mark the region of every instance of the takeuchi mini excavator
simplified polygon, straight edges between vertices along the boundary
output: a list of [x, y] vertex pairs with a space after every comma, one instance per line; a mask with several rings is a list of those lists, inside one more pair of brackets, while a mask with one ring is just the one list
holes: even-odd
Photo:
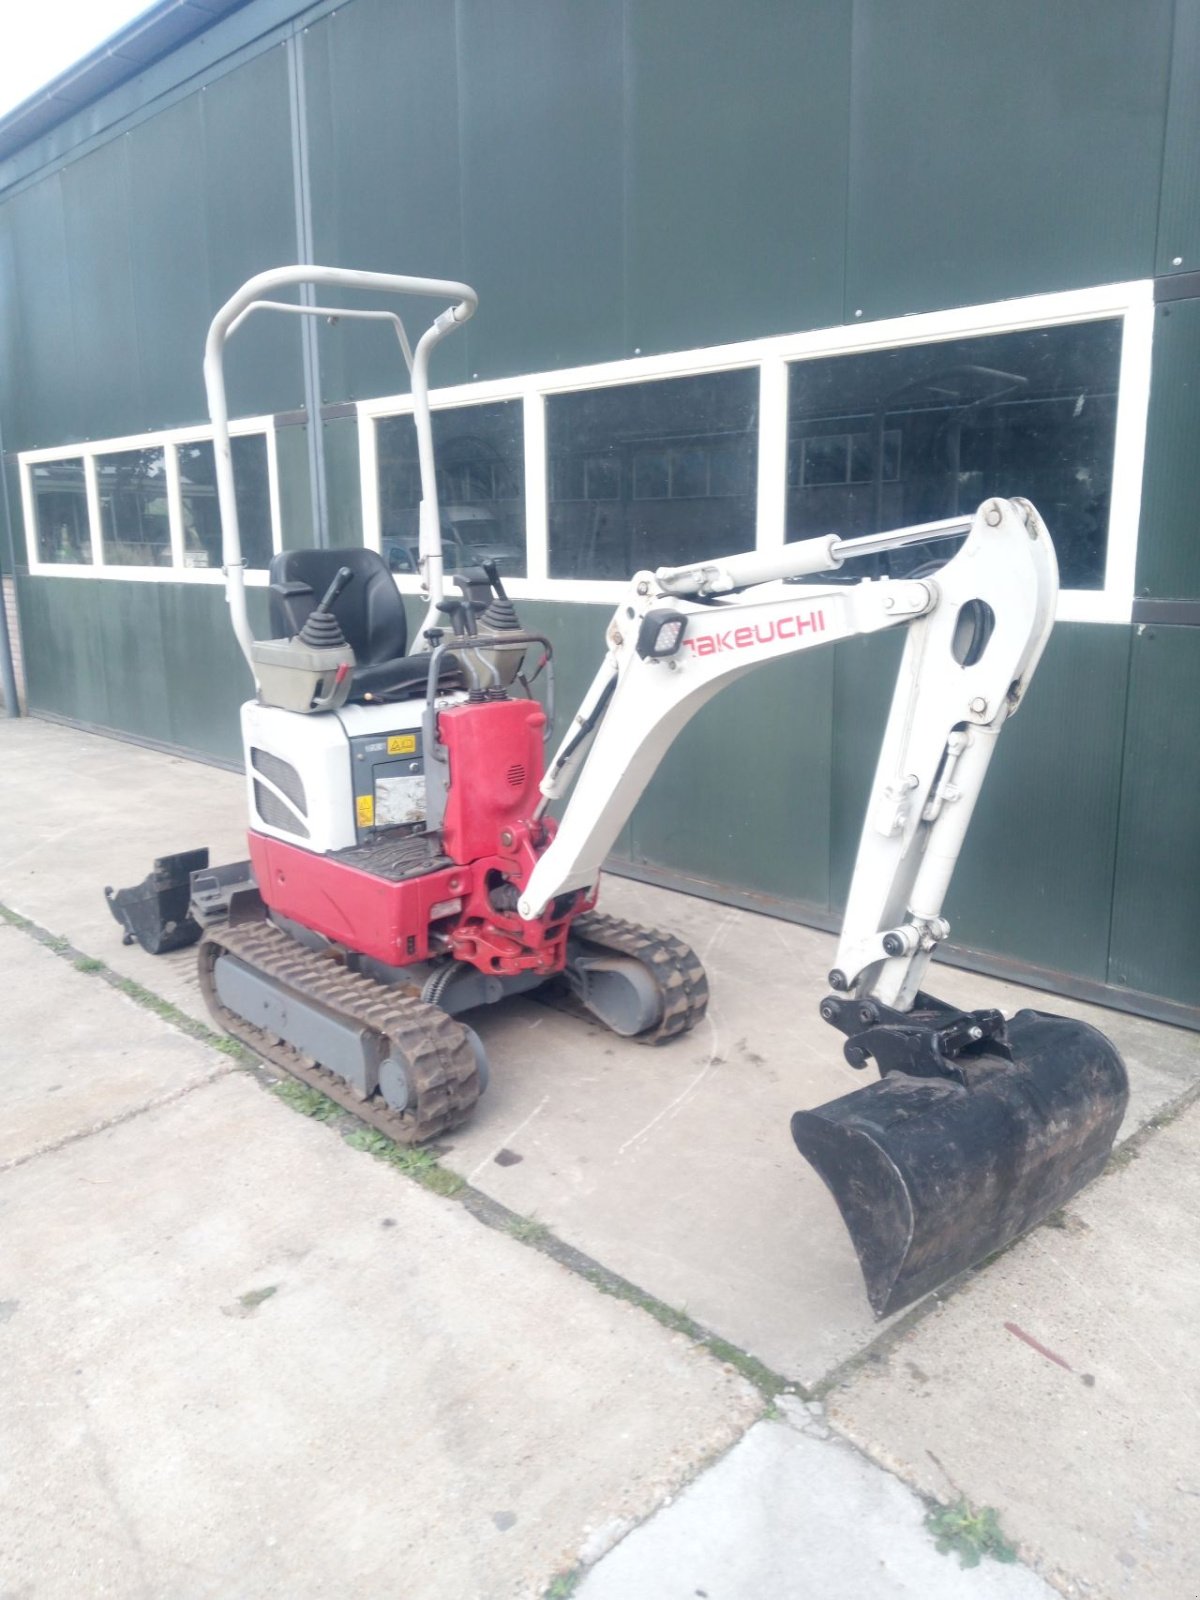
[[[213, 430], [227, 595], [234, 631], [256, 685], [241, 714], [250, 820], [248, 861], [212, 867], [204, 850], [161, 859], [143, 885], [107, 895], [127, 934], [157, 951], [198, 939], [202, 991], [221, 1028], [402, 1143], [443, 1138], [469, 1115], [488, 1079], [485, 1048], [465, 1018], [506, 997], [555, 984], [567, 1003], [627, 1038], [658, 1046], [689, 1031], [704, 1017], [708, 992], [701, 961], [681, 940], [597, 911], [603, 859], [680, 729], [726, 684], [782, 656], [893, 628], [907, 637], [822, 1016], [840, 1035], [850, 1068], [876, 1068], [874, 1082], [792, 1119], [792, 1138], [833, 1192], [856, 1247], [876, 1313], [895, 1311], [1003, 1245], [1061, 1205], [1104, 1165], [1127, 1101], [1127, 1077], [1116, 1049], [1087, 1024], [1037, 1012], [961, 1011], [923, 989], [930, 958], [949, 932], [941, 907], [1000, 730], [1021, 704], [1054, 620], [1058, 569], [1046, 527], [1027, 500], [989, 498], [973, 516], [851, 539], [830, 536], [633, 576], [606, 630], [603, 663], [551, 758], [543, 759], [554, 715], [552, 642], [523, 627], [493, 565], [444, 574], [427, 380], [431, 350], [473, 314], [477, 297], [466, 284], [299, 265], [254, 276], [215, 315], [203, 363]], [[248, 316], [263, 310], [390, 321], [410, 372], [422, 492], [418, 537], [424, 613], [410, 635], [403, 599], [382, 557], [364, 548], [283, 551], [270, 564], [270, 639], [255, 640], [248, 620], [223, 371], [225, 341]], [[433, 297], [444, 306], [413, 347], [397, 314], [316, 305], [315, 288]], [[852, 580], [838, 571], [850, 558], [943, 540], [962, 542], [930, 576]], [[300, 287], [300, 302], [270, 298]]]

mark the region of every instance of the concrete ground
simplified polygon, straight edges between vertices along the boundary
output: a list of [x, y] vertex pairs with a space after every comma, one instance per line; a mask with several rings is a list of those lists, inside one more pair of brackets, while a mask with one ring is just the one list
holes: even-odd
[[[0, 926], [7, 985], [0, 1055], [0, 1478], [0, 1595], [519, 1595], [571, 1592], [592, 1597], [1030, 1595], [1196, 1596], [1198, 1363], [1188, 1335], [1200, 1298], [1195, 1251], [1200, 1110], [1138, 1135], [1124, 1159], [1048, 1226], [895, 1328], [873, 1321], [837, 1208], [789, 1143], [789, 1114], [855, 1087], [816, 1011], [833, 945], [815, 931], [621, 880], [607, 882], [605, 909], [677, 931], [703, 954], [714, 998], [704, 1029], [652, 1052], [530, 1000], [478, 1018], [494, 1068], [488, 1096], [439, 1159], [468, 1185], [453, 1199], [432, 1194], [288, 1107], [187, 1023], [205, 1020], [189, 952], [157, 959], [123, 946], [100, 889], [140, 880], [155, 855], [208, 842], [216, 862], [244, 854], [242, 780], [205, 766], [36, 721], [0, 722], [0, 903], [72, 948], [52, 948], [24, 927]], [[1124, 1136], [1169, 1119], [1200, 1081], [1196, 1035], [943, 968], [938, 990], [966, 1003], [1062, 1010], [1097, 1023], [1124, 1051], [1134, 1090]], [[992, 1508], [1030, 1566], [986, 1562], [970, 1572], [934, 1549], [916, 1492]], [[589, 1259], [627, 1282], [615, 1297], [584, 1281]], [[133, 978], [149, 995], [122, 994], [114, 979]], [[728, 1341], [717, 1361], [697, 1332]]]

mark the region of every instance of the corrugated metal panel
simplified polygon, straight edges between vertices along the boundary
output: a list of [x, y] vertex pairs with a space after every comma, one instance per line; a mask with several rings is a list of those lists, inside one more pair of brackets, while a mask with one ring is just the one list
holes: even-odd
[[[297, 260], [287, 64], [285, 47], [278, 45], [201, 90], [204, 158], [202, 193], [195, 197], [205, 216], [211, 300], [208, 316], [252, 274]], [[232, 415], [252, 415], [295, 408], [304, 403], [299, 334], [295, 318], [259, 312], [237, 332], [230, 346], [226, 373]], [[203, 357], [203, 337], [193, 359]]]
[[[67, 167], [62, 176], [67, 255], [75, 346], [74, 382], [78, 388], [82, 428], [85, 438], [142, 431], [143, 419], [139, 330], [133, 295], [127, 141], [117, 139]], [[53, 443], [64, 436], [57, 430]]]
[[363, 541], [357, 422], [353, 417], [324, 421], [321, 426], [325, 459], [330, 546], [359, 546]]
[[626, 352], [678, 349], [837, 322], [842, 302], [851, 0], [811, 0], [803, 6], [781, 6], [772, 0], [631, 0], [628, 9], [628, 320]]
[[1002, 736], [955, 877], [949, 909], [956, 944], [991, 951], [1046, 968], [1104, 981], [1106, 976], [1119, 802], [1130, 630], [1100, 625], [1064, 624], [1055, 629], [1024, 706]]
[[137, 75], [230, 12], [245, 4], [247, 0], [207, 0], [202, 5], [193, 0], [161, 0], [147, 12], [139, 15], [34, 94], [0, 118], [0, 159], [16, 154], [43, 133], [68, 117], [77, 107], [92, 104], [114, 87]]
[[481, 377], [576, 364], [609, 357], [622, 348], [623, 248], [623, 7], [619, 0], [592, 0], [588, 6], [532, 6], [525, 0], [459, 4], [463, 207], [468, 280], [478, 289], [487, 313], [467, 328], [468, 366]]
[[239, 9], [96, 100], [91, 100], [46, 133], [0, 159], [0, 192], [82, 153], [89, 143], [120, 130], [147, 113], [147, 109], [177, 93], [182, 86], [222, 73], [239, 54], [263, 48], [255, 42], [287, 22], [298, 10], [296, 0], [258, 0]]
[[1200, 678], [1200, 629], [1152, 627], [1137, 631], [1133, 642], [1109, 981], [1200, 1005], [1200, 804], [1200, 741], [1195, 736], [1195, 706]]
[[[177, 745], [227, 759], [240, 759], [239, 705], [251, 692], [251, 680], [231, 635], [223, 590], [215, 585], [125, 582], [26, 577], [17, 579], [24, 628], [30, 709]], [[266, 628], [264, 591], [250, 591], [251, 620], [261, 634]]]
[[961, 0], [858, 0], [855, 11], [846, 316], [870, 318], [1151, 275], [1161, 155], [1165, 123], [1172, 12], [1171, 0], [1056, 0], [1009, 0], [997, 5], [963, 4]]
[[[215, 307], [252, 272], [296, 257], [285, 62], [282, 49], [264, 56], [19, 194], [4, 207], [0, 225], [10, 237], [18, 312], [14, 372], [6, 372], [5, 445], [11, 451], [201, 421], [207, 415], [200, 372], [204, 337]], [[237, 336], [228, 364], [231, 409], [235, 415], [289, 408], [302, 400], [298, 339], [290, 321], [284, 326], [249, 326]]]
[[[216, 308], [210, 282], [203, 193], [213, 176], [204, 162], [203, 96], [196, 92], [137, 128], [126, 137], [133, 202], [129, 218], [139, 337], [145, 354], [142, 365], [143, 399], [139, 409], [140, 427], [150, 429], [195, 422], [207, 415], [200, 363], [208, 324]], [[192, 182], [180, 182], [184, 173], [192, 174]]]
[[[203, 585], [161, 585], [160, 603], [170, 671], [169, 742], [233, 761], [241, 761], [239, 706], [254, 692], [251, 677], [233, 638], [222, 587]], [[248, 592], [251, 623], [258, 637], [267, 636], [266, 591], [255, 589]]]
[[1137, 593], [1162, 598], [1200, 598], [1200, 398], [1200, 300], [1181, 300], [1159, 305], [1156, 309], [1150, 406], [1148, 417], [1137, 569]]
[[[323, 263], [425, 276], [464, 277], [459, 181], [458, 101], [454, 7], [443, 0], [358, 0], [304, 31], [303, 42], [315, 259]], [[407, 390], [407, 377], [393, 337], [374, 325], [344, 325], [321, 333], [322, 400], [328, 402]], [[465, 340], [459, 335], [446, 341], [433, 356], [434, 382], [451, 383], [467, 377]], [[510, 93], [519, 100], [521, 86], [509, 84]], [[415, 327], [422, 310], [419, 303], [411, 316]]]
[[315, 542], [307, 437], [308, 425], [290, 425], [276, 428], [276, 453], [278, 466], [282, 544], [284, 549], [311, 547]]
[[1175, 21], [1157, 244], [1157, 272], [1195, 271], [1200, 267], [1200, 0], [1175, 0]]
[[119, 640], [106, 638], [103, 623], [115, 613], [97, 604], [96, 585], [85, 580], [18, 578], [17, 589], [25, 649], [29, 710], [44, 710], [99, 725], [125, 727], [111, 718], [107, 678], [109, 651]]
[[83, 400], [75, 380], [75, 349], [61, 174], [55, 174], [8, 202], [0, 211], [0, 228], [8, 242], [7, 280], [14, 297], [5, 315], [7, 359], [0, 367], [0, 386], [5, 394], [3, 422], [5, 449], [11, 452], [78, 437]]

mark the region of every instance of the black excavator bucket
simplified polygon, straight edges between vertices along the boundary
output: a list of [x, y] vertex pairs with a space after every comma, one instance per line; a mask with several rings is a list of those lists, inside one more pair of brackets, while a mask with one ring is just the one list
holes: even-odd
[[206, 847], [158, 858], [143, 883], [119, 890], [106, 886], [104, 893], [113, 915], [125, 930], [123, 940], [126, 945], [137, 941], [150, 954], [159, 955], [193, 944], [200, 938], [201, 929], [189, 914], [192, 873], [208, 868], [209, 853]]
[[1096, 1028], [1067, 1018], [1023, 1010], [1005, 1024], [995, 1012], [966, 1014], [992, 1020], [993, 1035], [942, 1066], [950, 1075], [886, 1069], [878, 1082], [792, 1118], [792, 1138], [830, 1188], [853, 1240], [873, 1309], [880, 1318], [898, 1310], [1003, 1247], [1060, 1207], [1103, 1169], [1128, 1101], [1128, 1081], [1120, 1054]]

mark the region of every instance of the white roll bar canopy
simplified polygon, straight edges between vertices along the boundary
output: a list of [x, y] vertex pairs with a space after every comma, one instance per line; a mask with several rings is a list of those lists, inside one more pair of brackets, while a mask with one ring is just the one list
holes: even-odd
[[[253, 673], [252, 646], [254, 642], [247, 614], [242, 550], [233, 475], [223, 361], [225, 342], [251, 313], [263, 309], [303, 315], [390, 321], [393, 325], [411, 378], [421, 486], [419, 537], [420, 570], [429, 608], [417, 638], [437, 622], [437, 607], [443, 596], [443, 561], [428, 389], [428, 368], [431, 352], [445, 335], [471, 318], [477, 306], [477, 294], [465, 283], [312, 265], [297, 265], [268, 270], [249, 279], [215, 314], [207, 335], [203, 370], [213, 435], [218, 502], [222, 529], [222, 557], [232, 624], [237, 641]], [[335, 308], [274, 300], [263, 297], [287, 287], [316, 285], [446, 299], [452, 303], [433, 320], [412, 349], [400, 316], [390, 311]]]

